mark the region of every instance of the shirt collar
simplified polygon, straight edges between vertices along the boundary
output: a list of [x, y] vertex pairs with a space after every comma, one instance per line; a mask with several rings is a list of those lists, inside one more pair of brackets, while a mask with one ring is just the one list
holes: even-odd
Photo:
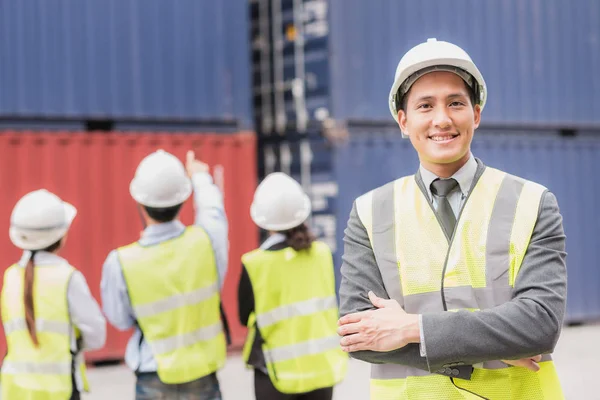
[[261, 249], [265, 250], [277, 244], [284, 242], [286, 239], [285, 235], [284, 235], [280, 233], [275, 233], [270, 236], [270, 237], [266, 239], [260, 247]]
[[[37, 251], [34, 258], [34, 265], [51, 265], [68, 264], [67, 260], [61, 257], [56, 254], [44, 251]], [[31, 251], [27, 250], [23, 252], [21, 259], [20, 259], [18, 263], [22, 268], [26, 266], [31, 256]]]
[[158, 238], [163, 238], [166, 236], [176, 236], [180, 234], [186, 227], [178, 220], [175, 220], [167, 222], [158, 224], [151, 225], [145, 228], [141, 236], [140, 241], [152, 241]]
[[[477, 162], [471, 153], [470, 156], [466, 164], [462, 167], [454, 174], [450, 177], [455, 179], [458, 183], [463, 196], [467, 196], [477, 172]], [[432, 199], [432, 195], [430, 186], [433, 181], [439, 177], [422, 166], [421, 164], [419, 170], [429, 198]]]

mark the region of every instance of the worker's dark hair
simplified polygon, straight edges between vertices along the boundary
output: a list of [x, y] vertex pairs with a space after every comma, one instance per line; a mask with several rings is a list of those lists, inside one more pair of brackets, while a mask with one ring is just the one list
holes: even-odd
[[162, 223], [171, 221], [175, 219], [178, 215], [183, 204], [180, 204], [175, 206], [163, 208], [157, 208], [144, 206], [144, 210], [145, 209], [149, 217], [158, 222]]
[[309, 249], [315, 240], [315, 238], [308, 227], [305, 223], [302, 224], [289, 230], [280, 232], [285, 235], [286, 239], [286, 244], [291, 247], [296, 251], [305, 250]]
[[[400, 110], [406, 111], [407, 101], [409, 95], [412, 89], [412, 85], [411, 88], [403, 95], [405, 96], [400, 96], [400, 88], [396, 94], [396, 102], [397, 108], [396, 113]], [[477, 101], [478, 93], [470, 86], [463, 80], [461, 79], [467, 89], [469, 96], [470, 101], [473, 108], [480, 102]]]
[[30, 336], [35, 346], [39, 346], [35, 321], [35, 312], [33, 294], [33, 289], [35, 277], [34, 268], [34, 256], [39, 251], [53, 252], [59, 248], [63, 239], [61, 239], [44, 249], [31, 251], [31, 255], [26, 265], [24, 273], [24, 304], [26, 325]]

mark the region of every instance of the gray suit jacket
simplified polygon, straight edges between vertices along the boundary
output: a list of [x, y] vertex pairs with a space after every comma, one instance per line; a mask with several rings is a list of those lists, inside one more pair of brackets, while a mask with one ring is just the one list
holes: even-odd
[[[410, 344], [404, 348], [389, 352], [362, 351], [351, 353], [352, 357], [371, 363], [380, 364], [385, 363], [406, 365], [433, 372], [451, 366], [470, 365], [486, 361], [505, 359], [518, 359], [552, 352], [559, 337], [565, 311], [567, 285], [565, 239], [561, 216], [555, 196], [547, 190], [542, 198], [538, 217], [529, 246], [516, 280], [511, 301], [497, 307], [473, 313], [468, 311], [450, 312], [443, 311], [422, 315], [422, 324], [427, 356], [421, 358], [419, 344]], [[341, 269], [340, 310], [341, 315], [374, 309], [366, 294], [371, 290], [380, 297], [388, 298], [366, 231], [359, 218], [354, 204], [345, 232], [343, 262]], [[478, 169], [472, 186], [474, 186], [486, 167], [478, 160]], [[426, 191], [421, 180], [417, 178], [417, 182], [425, 196]]]

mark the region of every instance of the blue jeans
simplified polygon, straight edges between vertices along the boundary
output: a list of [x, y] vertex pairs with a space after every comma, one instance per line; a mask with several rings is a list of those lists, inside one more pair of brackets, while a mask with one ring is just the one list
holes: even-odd
[[215, 373], [190, 382], [179, 384], [166, 384], [161, 381], [156, 373], [141, 373], [137, 376], [136, 387], [136, 400], [222, 400], [219, 384]]

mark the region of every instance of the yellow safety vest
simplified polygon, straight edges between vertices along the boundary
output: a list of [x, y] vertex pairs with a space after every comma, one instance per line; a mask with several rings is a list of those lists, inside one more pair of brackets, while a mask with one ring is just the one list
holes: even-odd
[[[449, 242], [444, 233], [431, 205], [418, 186], [414, 176], [405, 177], [359, 197], [356, 202], [358, 214], [367, 232], [389, 296], [398, 301], [410, 314], [444, 311], [442, 294], [448, 311], [466, 309], [474, 311], [495, 307], [511, 300], [513, 287], [527, 249], [537, 218], [544, 187], [492, 168], [487, 167], [469, 196], [458, 219], [453, 237]], [[398, 365], [384, 364], [371, 366], [371, 398], [375, 400], [416, 399], [442, 398], [447, 400], [470, 399], [482, 399], [468, 392], [494, 400], [551, 400], [564, 398], [554, 364], [549, 355], [545, 355], [540, 365], [541, 370], [536, 373], [523, 368], [511, 367], [499, 361], [492, 361], [476, 365], [470, 380], [454, 378], [455, 386], [449, 377]]]
[[78, 330], [73, 328], [68, 311], [67, 294], [69, 281], [75, 268], [67, 264], [52, 266], [35, 267], [35, 278], [33, 288], [33, 298], [39, 347], [34, 345], [28, 331], [25, 318], [24, 297], [24, 273], [25, 269], [15, 264], [8, 268], [4, 275], [4, 282], [1, 297], [2, 320], [6, 337], [8, 351], [2, 365], [1, 376], [2, 399], [35, 400], [67, 400], [71, 397], [73, 389], [72, 384], [73, 369], [76, 364], [80, 371], [85, 391], [89, 390], [82, 356], [74, 361], [71, 349], [71, 334], [79, 335]]
[[310, 250], [297, 252], [290, 247], [275, 251], [267, 251], [259, 249], [243, 255], [242, 260], [246, 268], [252, 284], [255, 302], [255, 309], [249, 320], [249, 332], [244, 350], [244, 357], [247, 363], [257, 327], [264, 342], [262, 348], [270, 378], [277, 390], [283, 393], [305, 393], [321, 388], [331, 387], [340, 382], [346, 374], [348, 356], [341, 351], [336, 331], [339, 314], [337, 304], [332, 256], [330, 250], [324, 243], [314, 242]]
[[226, 344], [221, 321], [218, 276], [214, 255], [210, 240], [205, 231], [198, 227], [188, 227], [181, 236], [155, 245], [144, 247], [137, 242], [118, 249], [118, 254], [137, 322], [157, 362], [157, 373], [162, 382], [172, 384], [189, 382], [215, 372], [224, 365], [226, 357]]

